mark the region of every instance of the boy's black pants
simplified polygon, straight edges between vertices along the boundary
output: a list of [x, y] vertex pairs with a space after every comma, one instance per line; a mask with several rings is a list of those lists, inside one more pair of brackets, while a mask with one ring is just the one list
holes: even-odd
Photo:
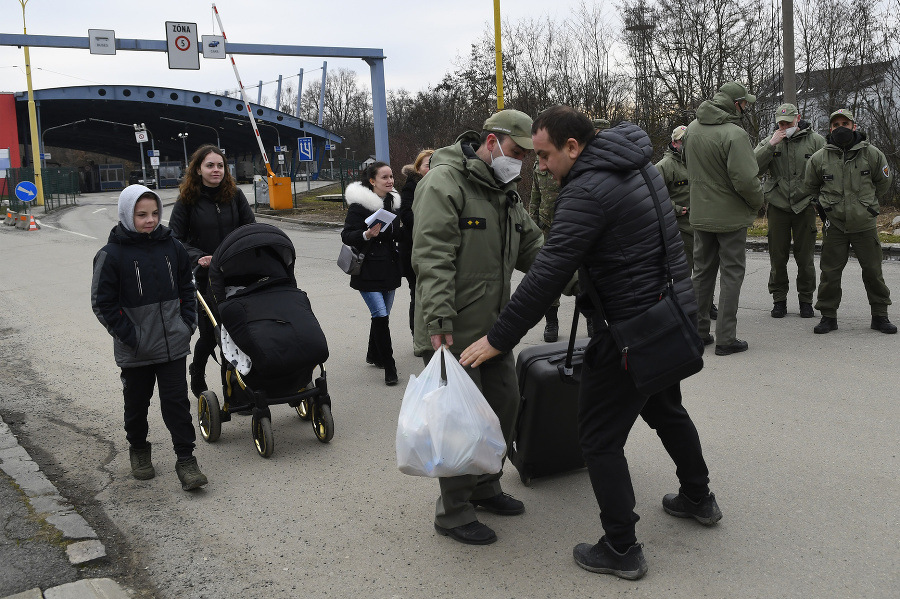
[[196, 438], [191, 416], [186, 375], [186, 356], [172, 361], [130, 368], [121, 368], [121, 379], [123, 384], [124, 406], [124, 425], [127, 440], [131, 446], [138, 448], [146, 447], [148, 432], [148, 412], [155, 384], [158, 388], [162, 417], [171, 435], [173, 445], [177, 458], [192, 457]]

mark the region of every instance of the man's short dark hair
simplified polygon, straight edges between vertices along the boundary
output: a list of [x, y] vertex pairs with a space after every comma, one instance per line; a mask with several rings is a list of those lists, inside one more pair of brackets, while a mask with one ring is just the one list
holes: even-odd
[[591, 121], [585, 115], [566, 105], [557, 105], [542, 111], [533, 122], [531, 131], [533, 136], [541, 129], [545, 129], [550, 140], [557, 149], [561, 149], [569, 138], [575, 139], [580, 146], [586, 145], [595, 135], [595, 129]]

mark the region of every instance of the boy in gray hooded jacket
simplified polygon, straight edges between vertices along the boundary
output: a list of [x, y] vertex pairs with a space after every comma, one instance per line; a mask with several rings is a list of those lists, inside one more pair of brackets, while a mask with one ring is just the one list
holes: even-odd
[[156, 193], [141, 185], [131, 185], [121, 192], [118, 204], [119, 223], [111, 231], [108, 242], [94, 257], [91, 296], [93, 312], [114, 338], [114, 355], [121, 372], [124, 400], [124, 421], [133, 477], [140, 480], [152, 479], [156, 473], [151, 461], [151, 445], [147, 440], [149, 429], [147, 417], [154, 386], [158, 385], [161, 413], [171, 436], [177, 458], [176, 472], [184, 490], [192, 490], [207, 484], [207, 477], [201, 472], [193, 454], [195, 437], [187, 392], [186, 357], [190, 352], [190, 340], [197, 323], [196, 303], [188, 254], [184, 247], [160, 221], [162, 202]]

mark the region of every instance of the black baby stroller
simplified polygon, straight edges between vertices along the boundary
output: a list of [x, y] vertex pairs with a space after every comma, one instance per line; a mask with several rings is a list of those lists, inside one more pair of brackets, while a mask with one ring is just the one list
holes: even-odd
[[[312, 311], [306, 293], [298, 288], [294, 274], [295, 250], [288, 236], [276, 226], [256, 223], [242, 226], [227, 236], [213, 255], [209, 269], [209, 284], [216, 305], [210, 307], [198, 291], [198, 300], [213, 324], [224, 365], [224, 403], [221, 408], [216, 393], [208, 389], [200, 395], [198, 406], [199, 427], [204, 440], [211, 443], [220, 438], [222, 422], [229, 422], [234, 413], [252, 412], [251, 429], [258, 453], [265, 458], [272, 455], [274, 446], [269, 405], [287, 404], [295, 409], [301, 419], [311, 421], [316, 437], [324, 443], [333, 439], [334, 427], [324, 365], [328, 357], [327, 341]], [[313, 371], [317, 365], [321, 374], [313, 381]]]

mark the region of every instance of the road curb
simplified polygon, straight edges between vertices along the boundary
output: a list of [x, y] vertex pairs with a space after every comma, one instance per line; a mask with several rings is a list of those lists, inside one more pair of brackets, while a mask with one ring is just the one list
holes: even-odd
[[[28, 504], [39, 518], [60, 532], [64, 539], [78, 541], [67, 546], [68, 561], [74, 565], [81, 565], [106, 556], [106, 551], [97, 534], [90, 525], [58, 491], [23, 447], [0, 416], [0, 468], [24, 493], [23, 501]], [[96, 598], [116, 599], [130, 597], [114, 580], [106, 578], [82, 580], [47, 589], [42, 594], [39, 588], [9, 596], [5, 599], [66, 599], [70, 598], [89, 599]]]

